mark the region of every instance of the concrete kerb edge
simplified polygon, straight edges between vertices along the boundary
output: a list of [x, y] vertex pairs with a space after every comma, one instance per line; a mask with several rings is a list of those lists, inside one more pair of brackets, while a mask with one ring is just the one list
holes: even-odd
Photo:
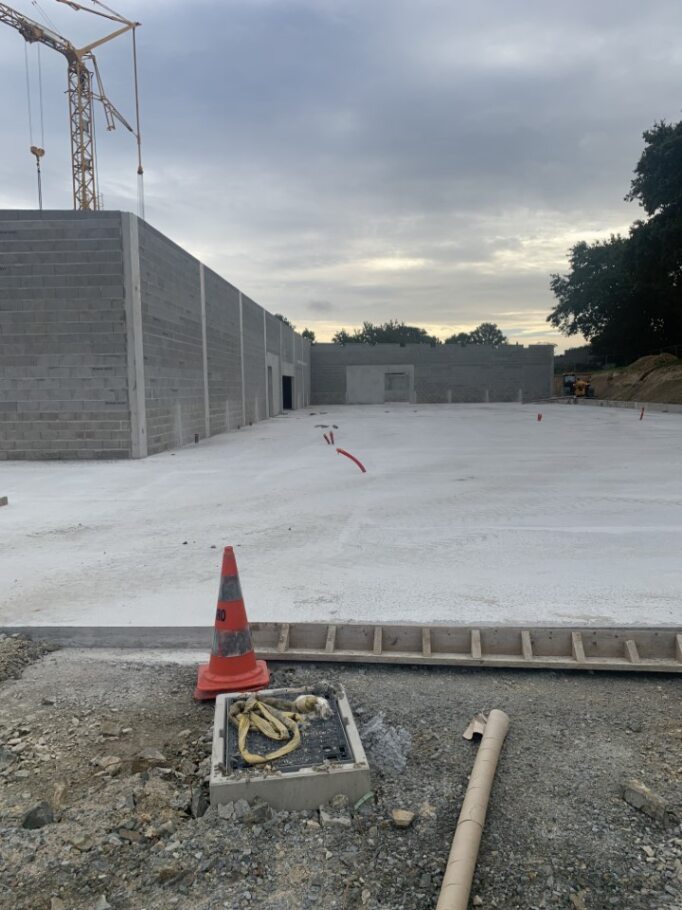
[[[138, 650], [210, 650], [213, 632], [213, 626], [87, 626], [9, 625], [0, 627], [0, 634], [23, 636], [32, 640], [48, 640], [65, 648], [96, 648]], [[629, 626], [550, 623], [522, 625], [478, 622], [474, 627], [481, 630], [492, 629], [521, 630], [525, 628], [572, 631], [646, 632], [680, 632], [679, 626], [634, 624]], [[399, 625], [419, 628], [424, 624], [414, 623], [383, 623], [392, 627]], [[449, 623], [429, 623], [430, 628], [451, 627]], [[471, 629], [473, 624], [462, 624], [462, 629]], [[348, 623], [345, 625], [365, 625], [362, 623]], [[282, 654], [282, 659], [287, 661], [287, 654]], [[324, 625], [328, 621], [320, 620]]]
[[656, 402], [638, 401], [626, 401], [606, 399], [575, 399], [568, 397], [557, 397], [547, 400], [547, 403], [558, 404], [564, 403], [569, 404], [576, 404], [582, 406], [620, 408], [635, 410], [639, 410], [643, 409], [656, 413], [661, 413], [682, 414], [682, 404]]

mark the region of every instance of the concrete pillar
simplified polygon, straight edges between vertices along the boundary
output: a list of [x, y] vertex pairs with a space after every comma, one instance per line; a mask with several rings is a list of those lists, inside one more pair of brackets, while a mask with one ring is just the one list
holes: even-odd
[[239, 320], [240, 344], [241, 387], [242, 417], [241, 425], [246, 426], [246, 399], [245, 376], [244, 347], [243, 312], [243, 304], [241, 291], [239, 291]]
[[124, 270], [124, 300], [126, 324], [127, 378], [131, 434], [131, 458], [144, 458], [148, 455], [146, 413], [141, 291], [138, 223], [137, 217], [129, 213], [121, 213], [123, 266]]
[[205, 429], [205, 435], [207, 439], [211, 436], [210, 426], [210, 408], [209, 399], [208, 376], [207, 341], [206, 318], [205, 272], [203, 263], [199, 263], [200, 293], [202, 341], [203, 369], [204, 403]]
[[271, 418], [270, 408], [268, 382], [268, 369], [267, 346], [267, 318], [265, 309], [263, 309], [263, 330], [264, 352], [264, 368], [265, 390], [265, 412], [266, 418]]
[[520, 388], [518, 391], [518, 401], [519, 403], [523, 403], [523, 390]]
[[490, 398], [489, 389], [486, 388], [484, 391], [484, 403], [488, 403], [490, 402]]
[[174, 425], [175, 447], [180, 449], [184, 443], [183, 423], [182, 416], [182, 405], [179, 400], [175, 402], [174, 415]]

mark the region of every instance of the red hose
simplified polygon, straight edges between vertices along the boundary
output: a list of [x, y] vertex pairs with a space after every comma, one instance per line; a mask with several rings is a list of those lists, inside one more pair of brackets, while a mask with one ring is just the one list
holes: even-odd
[[327, 434], [325, 433], [324, 432], [323, 436], [328, 445], [330, 445], [332, 444]]
[[354, 462], [359, 468], [363, 473], [366, 473], [366, 469], [362, 463], [354, 456], [341, 448], [337, 448], [336, 450], [338, 454], [342, 454]]

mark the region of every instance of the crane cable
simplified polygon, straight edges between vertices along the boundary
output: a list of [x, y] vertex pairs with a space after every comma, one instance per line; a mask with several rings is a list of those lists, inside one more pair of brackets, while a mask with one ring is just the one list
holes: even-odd
[[36, 162], [38, 193], [38, 200], [39, 210], [43, 209], [42, 190], [42, 178], [40, 160], [44, 153], [44, 114], [41, 57], [40, 56], [40, 46], [37, 44], [38, 66], [38, 84], [40, 127], [40, 139], [41, 145], [38, 147], [34, 145], [33, 136], [33, 121], [32, 98], [29, 60], [28, 55], [28, 44], [24, 43], [24, 47], [28, 118], [30, 151], [34, 155]]
[[32, 110], [31, 97], [30, 74], [28, 55], [28, 45], [25, 41], [24, 47], [25, 65], [26, 88], [27, 94], [28, 124], [29, 126], [29, 143], [30, 147], [33, 147], [33, 127]]
[[48, 15], [45, 11], [36, 0], [31, 0], [32, 5], [36, 8], [46, 23], [55, 33], [58, 31], [57, 27], [53, 21]]
[[41, 147], [44, 151], [45, 146], [44, 133], [44, 116], [43, 93], [42, 68], [41, 63], [41, 55], [40, 44], [37, 44], [38, 74], [39, 102], [41, 141]]
[[140, 115], [138, 76], [137, 51], [136, 42], [136, 27], [132, 27], [132, 42], [133, 75], [134, 87], [136, 120], [136, 130], [135, 135], [137, 144], [138, 162], [138, 167], [137, 171], [138, 179], [138, 217], [145, 221], [144, 180], [144, 172], [142, 163], [141, 140]]

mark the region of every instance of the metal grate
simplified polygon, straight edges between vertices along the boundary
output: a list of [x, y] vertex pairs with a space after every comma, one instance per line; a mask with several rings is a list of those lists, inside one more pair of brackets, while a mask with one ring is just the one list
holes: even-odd
[[[272, 767], [279, 772], [297, 772], [303, 768], [321, 765], [326, 762], [342, 763], [354, 763], [353, 755], [341, 717], [337, 698], [334, 694], [327, 696], [333, 715], [327, 719], [315, 718], [301, 728], [301, 745], [294, 751], [273, 762]], [[225, 764], [228, 771], [244, 770], [252, 767], [243, 760], [239, 752], [237, 740], [237, 729], [228, 720], [228, 714], [232, 699], [227, 699], [226, 704]], [[251, 730], [247, 738], [247, 749], [255, 754], [266, 754], [278, 748], [283, 743], [274, 742], [257, 731]], [[285, 691], [276, 693], [279, 698], [295, 698], [301, 692], [289, 693]]]

